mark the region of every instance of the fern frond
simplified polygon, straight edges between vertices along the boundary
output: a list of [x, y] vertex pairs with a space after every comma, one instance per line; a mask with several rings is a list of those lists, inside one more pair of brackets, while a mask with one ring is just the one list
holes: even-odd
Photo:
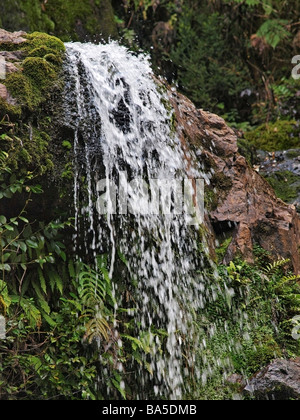
[[281, 279], [280, 280], [276, 286], [276, 290], [281, 289], [288, 286], [293, 284], [299, 281], [300, 280], [300, 276], [292, 275], [288, 276], [285, 276]]
[[53, 293], [55, 289], [58, 290], [61, 295], [63, 294], [63, 282], [61, 276], [57, 273], [55, 269], [51, 268], [49, 268], [48, 272], [47, 270], [47, 275], [49, 279], [50, 288]]
[[38, 274], [40, 282], [40, 285], [42, 290], [46, 295], [47, 293], [46, 283], [45, 279], [42, 269], [39, 266], [38, 270]]
[[268, 264], [267, 267], [263, 268], [262, 270], [265, 274], [270, 275], [274, 273], [275, 271], [289, 263], [290, 263], [290, 259], [281, 259], [277, 261], [276, 261], [273, 263]]
[[102, 336], [106, 342], [109, 340], [109, 336], [108, 332], [110, 329], [109, 325], [105, 318], [103, 318], [101, 314], [97, 314], [97, 316], [89, 321], [86, 325], [86, 329], [85, 338], [87, 338], [90, 344], [93, 340], [99, 340]]
[[300, 280], [300, 276], [295, 275], [291, 275], [289, 276], [284, 276], [282, 279], [282, 283], [290, 283], [295, 282]]
[[79, 282], [79, 294], [84, 308], [82, 312], [82, 316], [90, 320], [85, 325], [86, 330], [85, 337], [90, 343], [94, 340], [99, 341], [102, 337], [105, 341], [109, 341], [109, 335], [110, 327], [106, 317], [110, 313], [105, 304], [107, 297], [111, 295], [111, 282], [107, 270], [105, 266], [106, 260], [99, 257], [98, 260], [98, 271], [92, 269], [88, 266], [83, 264], [81, 268], [82, 270], [79, 274], [78, 278]]

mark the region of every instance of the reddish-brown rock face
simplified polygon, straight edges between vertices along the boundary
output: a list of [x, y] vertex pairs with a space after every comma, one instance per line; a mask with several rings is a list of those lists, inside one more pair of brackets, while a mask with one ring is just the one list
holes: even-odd
[[[245, 158], [238, 153], [237, 136], [233, 130], [228, 127], [222, 118], [202, 110], [197, 110], [193, 104], [186, 98], [178, 93], [172, 92], [169, 97], [176, 113], [178, 131], [182, 142], [187, 150], [190, 147], [197, 149], [197, 156], [213, 168], [215, 175], [211, 181], [216, 190], [217, 205], [208, 214], [212, 226], [231, 226], [233, 239], [227, 251], [224, 263], [229, 262], [239, 251], [247, 261], [253, 262], [253, 244], [255, 243], [272, 253], [275, 257], [291, 259], [295, 272], [300, 273], [300, 257], [299, 253], [300, 237], [300, 219], [294, 206], [288, 205], [277, 198], [271, 186], [255, 171], [250, 167]], [[225, 189], [222, 185], [214, 185], [214, 181], [220, 176], [227, 180]]]

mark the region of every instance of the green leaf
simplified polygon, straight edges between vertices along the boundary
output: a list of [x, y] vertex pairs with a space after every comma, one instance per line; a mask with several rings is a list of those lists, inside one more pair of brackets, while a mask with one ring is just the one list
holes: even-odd
[[37, 371], [41, 368], [42, 364], [42, 363], [41, 359], [36, 356], [28, 356], [28, 361], [30, 365], [33, 365], [35, 370]]
[[11, 254], [9, 253], [5, 253], [2, 257], [3, 264], [5, 262], [10, 258]]
[[42, 272], [41, 268], [38, 268], [38, 272], [41, 288], [44, 293], [47, 294], [47, 290], [45, 278], [43, 274], [43, 270]]
[[115, 387], [120, 393], [124, 399], [126, 399], [126, 395], [125, 391], [121, 386], [121, 380], [117, 379], [112, 379], [112, 382]]
[[58, 273], [53, 269], [49, 269], [47, 273], [48, 276], [50, 281], [50, 286], [53, 293], [55, 289], [56, 288], [62, 295], [63, 293], [63, 283], [62, 279]]
[[0, 264], [0, 270], [10, 272], [11, 270], [11, 266], [8, 264]]
[[56, 327], [57, 325], [57, 323], [49, 316], [50, 315], [42, 311], [43, 320], [44, 318], [46, 322], [52, 327]]
[[25, 254], [27, 250], [27, 246], [25, 242], [20, 241], [19, 243], [18, 243], [21, 250], [22, 250]]
[[280, 42], [285, 39], [291, 36], [290, 32], [284, 27], [289, 23], [287, 20], [277, 19], [269, 19], [262, 24], [257, 33], [257, 36], [265, 38], [266, 42], [275, 49]]
[[37, 242], [30, 239], [27, 239], [26, 241], [26, 245], [27, 244], [29, 248], [36, 249], [38, 248], [38, 244]]
[[25, 223], [29, 223], [29, 220], [26, 218], [22, 216], [19, 216], [19, 219]]
[[50, 308], [48, 304], [45, 300], [40, 299], [39, 302], [39, 304], [43, 311], [48, 315], [50, 314]]

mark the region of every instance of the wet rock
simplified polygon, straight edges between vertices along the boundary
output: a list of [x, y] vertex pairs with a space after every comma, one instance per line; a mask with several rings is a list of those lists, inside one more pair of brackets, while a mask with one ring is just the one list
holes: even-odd
[[12, 105], [16, 105], [17, 103], [17, 102], [9, 93], [5, 85], [1, 84], [0, 85], [0, 98], [4, 99], [8, 104]]
[[279, 400], [300, 399], [300, 358], [293, 360], [282, 360], [280, 359], [276, 360], [271, 364], [256, 374], [244, 389], [245, 393], [251, 393], [256, 399], [265, 400]]
[[14, 64], [10, 62], [6, 62], [6, 74], [8, 75], [10, 74], [18, 71], [18, 69]]
[[246, 382], [244, 377], [242, 375], [238, 374], [233, 374], [226, 378], [226, 382], [233, 385], [237, 385], [239, 387], [244, 388], [246, 386]]
[[0, 57], [2, 57], [7, 60], [13, 62], [19, 61], [23, 59], [25, 54], [24, 52], [20, 50], [21, 51], [12, 51], [14, 52], [6, 51], [0, 51]]
[[[170, 100], [175, 109], [177, 124], [177, 130], [184, 148], [189, 151], [190, 147], [195, 150], [199, 160], [204, 163], [207, 170], [213, 170], [214, 174], [209, 183], [214, 187], [213, 193], [216, 204], [214, 209], [208, 211], [209, 223], [206, 229], [213, 231], [212, 227], [221, 225], [225, 230], [228, 225], [228, 232], [233, 238], [224, 259], [224, 263], [228, 263], [238, 253], [251, 263], [254, 259], [252, 246], [256, 243], [270, 252], [277, 258], [290, 258], [295, 272], [300, 273], [300, 255], [298, 251], [300, 240], [300, 219], [295, 207], [287, 204], [278, 198], [269, 183], [256, 171], [249, 165], [245, 158], [238, 153], [237, 137], [234, 131], [228, 127], [222, 118], [202, 110], [197, 110], [193, 104], [187, 98], [175, 92], [170, 92]], [[223, 178], [227, 182], [220, 182]], [[215, 235], [219, 235], [215, 228]], [[270, 160], [274, 156], [269, 156]]]

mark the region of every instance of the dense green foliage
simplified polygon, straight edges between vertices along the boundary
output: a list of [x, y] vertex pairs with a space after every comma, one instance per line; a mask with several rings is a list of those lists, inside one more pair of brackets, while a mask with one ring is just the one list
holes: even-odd
[[125, 8], [113, 1], [117, 14], [124, 19], [119, 22], [119, 26], [131, 43], [136, 42], [135, 34], [143, 49], [148, 48], [160, 72], [164, 71], [168, 78], [179, 84], [179, 88], [201, 107], [212, 111], [223, 112], [229, 122], [236, 124], [246, 123], [261, 123], [284, 114], [286, 118], [290, 117], [281, 111], [293, 102], [296, 109], [295, 95], [300, 85], [291, 78], [292, 65], [291, 61], [299, 46], [299, 4], [295, 1], [282, 1], [272, 0], [254, 1], [224, 0], [216, 2], [208, 1], [170, 1], [160, 0], [155, 2], [126, 0]]
[[76, 40], [84, 38], [92, 40], [95, 39], [108, 38], [108, 36], [116, 36], [117, 32], [112, 8], [109, 0], [25, 0], [1, 0], [1, 7], [0, 26], [8, 30], [24, 30], [30, 32], [38, 31], [58, 36], [64, 41]]
[[264, 124], [253, 130], [245, 134], [245, 138], [249, 144], [254, 146], [259, 149], [272, 152], [282, 150], [293, 149], [299, 146], [299, 138], [300, 132], [298, 123], [294, 120], [279, 120], [273, 123]]
[[[80, 399], [135, 398], [136, 392], [135, 373], [139, 367], [151, 373], [151, 367], [147, 362], [147, 355], [153, 351], [164, 350], [165, 331], [141, 331], [134, 321], [135, 308], [133, 296], [127, 295], [128, 307], [115, 309], [116, 297], [107, 270], [105, 256], [98, 256], [97, 268], [80, 262], [67, 252], [64, 232], [72, 226], [72, 219], [46, 224], [28, 220], [27, 207], [30, 200], [43, 193], [30, 174], [18, 180], [5, 165], [7, 154], [1, 153], [1, 200], [13, 200], [16, 195], [25, 203], [18, 216], [8, 218], [0, 214], [0, 312], [7, 320], [6, 340], [0, 341], [0, 399]], [[201, 313], [194, 314], [197, 342], [188, 344], [198, 347], [199, 359], [194, 362], [203, 373], [201, 378], [194, 376], [187, 385], [188, 398], [211, 399], [230, 399], [238, 390], [225, 382], [230, 373], [240, 373], [248, 377], [275, 358], [285, 355], [290, 357], [300, 355], [299, 342], [292, 339], [293, 317], [300, 314], [300, 288], [296, 277], [288, 272], [288, 261], [271, 262], [271, 257], [263, 250], [256, 248], [256, 267], [251, 267], [239, 259], [226, 266], [220, 265], [217, 272], [213, 272], [206, 286], [214, 298]], [[228, 247], [229, 239], [220, 249], [219, 255], [222, 259], [222, 249]], [[126, 259], [120, 254], [121, 261], [126, 271]], [[120, 292], [128, 294], [128, 289]], [[189, 345], [182, 350], [188, 351]]]
[[[289, 273], [288, 260], [282, 260], [271, 262], [270, 255], [261, 248], [255, 247], [255, 253], [256, 257], [255, 266], [251, 266], [238, 258], [227, 266], [220, 265], [218, 269], [218, 276], [213, 275], [211, 287], [215, 293], [216, 299], [206, 307], [203, 313], [197, 315], [197, 324], [204, 343], [199, 346], [199, 357], [204, 377], [204, 384], [195, 381], [193, 388], [192, 398], [207, 399], [230, 399], [239, 394], [240, 386], [226, 381], [232, 373], [239, 374], [248, 378], [276, 358], [287, 357], [299, 357], [300, 351], [300, 343], [292, 338], [292, 330], [295, 325], [294, 317], [299, 315], [300, 309], [299, 303], [300, 293], [299, 278]], [[222, 256], [222, 247], [227, 247], [230, 239], [225, 241], [221, 248], [220, 257]]]
[[151, 336], [163, 339], [164, 331], [149, 332], [137, 331], [133, 316], [135, 312], [135, 308], [114, 310], [116, 302], [106, 265], [106, 256], [99, 256], [96, 268], [85, 264], [73, 256], [66, 253], [65, 236], [64, 231], [72, 227], [72, 218], [65, 221], [53, 221], [48, 224], [28, 219], [27, 213], [29, 201], [35, 199], [34, 195], [43, 193], [40, 185], [35, 185], [33, 175], [29, 173], [21, 179], [17, 179], [6, 165], [7, 155], [4, 151], [0, 153], [0, 171], [1, 181], [0, 200], [14, 200], [15, 196], [24, 203], [22, 210], [14, 217], [0, 216], [0, 315], [4, 315], [7, 320], [6, 327], [6, 339], [0, 341], [0, 399], [100, 399], [107, 398], [107, 388], [111, 389], [110, 398], [133, 397], [136, 391], [134, 379], [125, 370], [127, 366], [141, 366], [150, 371], [145, 356], [153, 350]]

